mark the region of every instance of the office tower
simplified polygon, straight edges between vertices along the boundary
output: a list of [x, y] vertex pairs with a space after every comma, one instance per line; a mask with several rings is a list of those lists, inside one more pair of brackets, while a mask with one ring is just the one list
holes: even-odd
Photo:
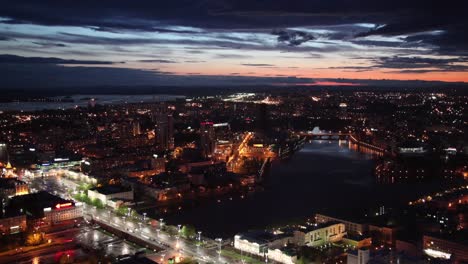
[[136, 120], [132, 122], [132, 132], [133, 136], [137, 136], [141, 134], [141, 130], [140, 123], [138, 120]]
[[256, 132], [262, 135], [266, 134], [265, 133], [268, 129], [268, 112], [267, 105], [265, 104], [259, 104], [257, 107], [256, 120], [255, 124]]
[[0, 141], [0, 161], [1, 163], [5, 163], [9, 160], [8, 159], [7, 144], [5, 143], [1, 143]]
[[203, 122], [201, 123], [200, 132], [200, 146], [204, 156], [207, 158], [210, 158], [215, 150], [216, 140], [215, 132], [214, 127], [212, 122]]

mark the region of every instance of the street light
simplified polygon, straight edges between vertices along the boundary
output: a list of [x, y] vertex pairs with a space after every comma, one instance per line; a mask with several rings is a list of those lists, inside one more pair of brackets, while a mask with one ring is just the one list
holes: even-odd
[[147, 213], [145, 211], [143, 214], [143, 221], [147, 220], [146, 219], [146, 217]]
[[162, 229], [164, 224], [163, 219], [164, 218], [161, 218], [159, 219], [160, 223], [160, 228]]
[[222, 238], [217, 238], [215, 239], [218, 243], [219, 241], [219, 246], [218, 244], [219, 248], [218, 255], [219, 255], [219, 259], [221, 259], [221, 255], [222, 243]]

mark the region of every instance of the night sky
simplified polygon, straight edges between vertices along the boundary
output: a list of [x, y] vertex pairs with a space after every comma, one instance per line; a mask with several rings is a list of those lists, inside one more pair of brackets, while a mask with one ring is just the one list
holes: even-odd
[[279, 84], [306, 85], [339, 83], [343, 85], [359, 84], [364, 79], [414, 80], [468, 82], [468, 1], [394, 0], [288, 0], [241, 0], [95, 1], [4, 0], [0, 7], [0, 67], [3, 76], [0, 80], [0, 88], [40, 86], [51, 87], [110, 85], [202, 85]]

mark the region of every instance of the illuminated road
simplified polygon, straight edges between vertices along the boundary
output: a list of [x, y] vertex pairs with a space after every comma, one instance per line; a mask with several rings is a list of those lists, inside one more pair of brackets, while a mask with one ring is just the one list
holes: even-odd
[[217, 247], [213, 247], [209, 249], [195, 244], [195, 242], [189, 241], [179, 236], [172, 236], [147, 224], [147, 222], [142, 221], [136, 222], [126, 217], [118, 216], [111, 211], [106, 209], [97, 209], [88, 205], [89, 206], [84, 207], [85, 217], [103, 225], [108, 225], [128, 234], [129, 235], [140, 239], [148, 243], [164, 249], [163, 251], [158, 253], [159, 261], [162, 258], [167, 259], [173, 257], [178, 257], [182, 256], [194, 258], [195, 259], [202, 263], [214, 262], [217, 263], [236, 263], [236, 261], [231, 259], [219, 258]]
[[253, 137], [253, 133], [251, 132], [249, 132], [244, 135], [244, 139], [242, 141], [239, 145], [239, 146], [229, 158], [227, 164], [227, 168], [231, 168], [232, 166], [232, 164], [236, 164], [239, 157], [240, 156], [244, 153], [248, 143], [251, 139]]
[[[219, 242], [206, 238], [201, 239], [203, 242], [201, 246], [195, 241], [190, 241], [179, 236], [172, 236], [167, 233], [157, 229], [148, 224], [150, 219], [145, 219], [148, 221], [142, 221], [143, 217], [139, 216], [139, 221], [125, 217], [119, 216], [111, 209], [98, 209], [92, 206], [83, 204], [83, 214], [86, 220], [93, 220], [102, 225], [107, 225], [112, 227], [131, 236], [135, 237], [164, 250], [148, 257], [161, 261], [161, 257], [166, 260], [173, 257], [189, 257], [194, 259], [201, 263], [242, 263], [240, 260], [228, 258], [219, 255]], [[78, 184], [68, 179], [52, 174], [44, 179], [37, 178], [33, 180], [29, 179], [37, 189], [52, 191], [58, 195], [68, 199], [72, 198], [67, 191], [75, 189]], [[252, 133], [247, 133], [239, 147], [241, 151], [252, 137]], [[128, 250], [122, 247], [122, 254], [129, 254]], [[109, 246], [115, 242], [110, 241]], [[228, 241], [223, 241], [225, 245]]]

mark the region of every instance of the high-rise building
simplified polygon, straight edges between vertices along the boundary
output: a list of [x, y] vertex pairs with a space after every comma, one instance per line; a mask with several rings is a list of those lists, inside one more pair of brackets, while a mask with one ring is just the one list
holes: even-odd
[[156, 119], [155, 130], [157, 142], [160, 147], [164, 149], [168, 149], [169, 147], [168, 122], [167, 115], [163, 114], [160, 114]]
[[257, 108], [256, 119], [255, 123], [256, 125], [256, 132], [260, 134], [264, 134], [268, 129], [268, 113], [267, 104], [259, 104]]
[[168, 112], [167, 108], [163, 102], [154, 108], [152, 112], [152, 118], [155, 123], [155, 129], [156, 139], [159, 146], [164, 149], [172, 149], [174, 146], [174, 123], [172, 114]]
[[94, 98], [90, 98], [88, 102], [88, 107], [91, 108], [95, 108], [96, 104], [96, 99]]
[[133, 136], [137, 136], [141, 134], [141, 129], [140, 122], [138, 120], [134, 120], [132, 123], [132, 132]]
[[155, 123], [156, 142], [164, 149], [174, 149], [174, 118], [171, 113], [166, 110], [168, 109], [160, 108], [153, 111], [152, 118]]
[[216, 143], [216, 139], [215, 130], [213, 124], [213, 122], [203, 122], [201, 123], [200, 132], [200, 146], [204, 156], [207, 158], [211, 157], [215, 149]]
[[1, 143], [0, 141], [0, 163], [5, 163], [5, 165], [8, 161], [7, 143], [6, 145], [6, 143]]
[[174, 149], [175, 145], [174, 138], [174, 118], [172, 114], [168, 114], [168, 131], [169, 149]]

